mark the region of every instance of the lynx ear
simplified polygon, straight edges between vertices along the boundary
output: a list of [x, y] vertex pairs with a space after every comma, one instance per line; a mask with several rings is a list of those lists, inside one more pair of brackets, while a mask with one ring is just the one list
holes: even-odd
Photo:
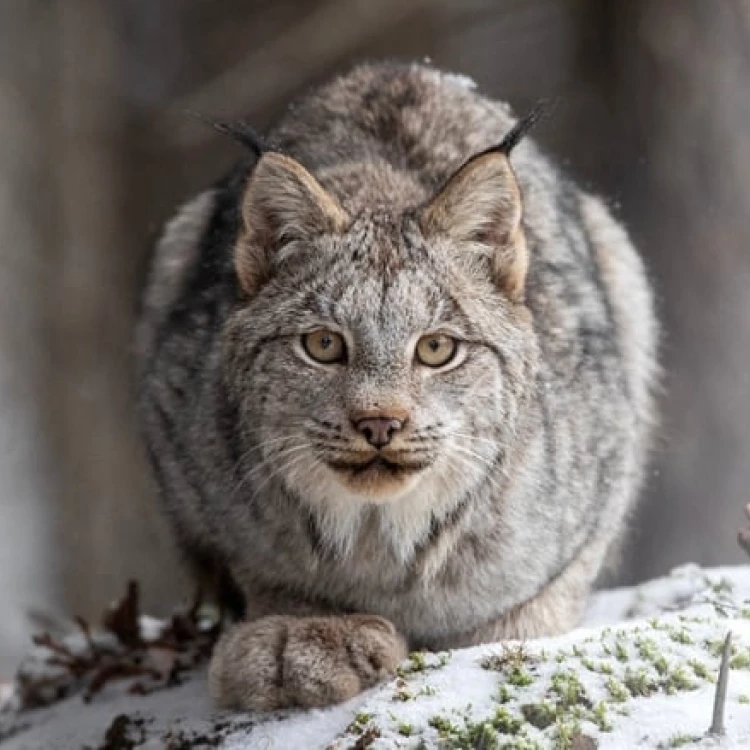
[[242, 202], [243, 225], [235, 256], [235, 269], [243, 289], [248, 294], [254, 293], [269, 275], [273, 254], [289, 242], [309, 240], [321, 234], [345, 231], [350, 218], [339, 204], [302, 165], [291, 158], [276, 152], [267, 152], [260, 157], [249, 180]]
[[495, 281], [511, 299], [522, 301], [528, 262], [528, 254], [521, 224], [522, 202], [520, 190], [504, 144], [476, 155], [459, 168], [421, 213], [419, 218], [420, 228], [425, 237], [445, 236], [459, 243], [478, 243], [490, 247], [493, 253], [492, 269]]

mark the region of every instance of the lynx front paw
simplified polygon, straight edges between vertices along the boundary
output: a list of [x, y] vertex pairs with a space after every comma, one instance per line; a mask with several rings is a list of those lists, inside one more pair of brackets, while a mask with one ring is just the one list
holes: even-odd
[[322, 707], [346, 700], [390, 675], [407, 652], [405, 643], [392, 624], [381, 617], [366, 615], [302, 618], [275, 616], [236, 626], [217, 642], [209, 671], [209, 684], [212, 697], [220, 708], [267, 711], [289, 706]]

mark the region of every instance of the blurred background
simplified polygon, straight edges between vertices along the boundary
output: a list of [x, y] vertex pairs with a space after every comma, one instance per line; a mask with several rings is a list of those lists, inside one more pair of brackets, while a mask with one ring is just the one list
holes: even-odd
[[242, 116], [265, 128], [297, 92], [362, 58], [430, 59], [438, 66], [472, 76], [486, 93], [509, 100], [520, 112], [545, 96], [558, 104], [536, 135], [581, 182], [611, 198], [646, 258], [656, 286], [665, 330], [663, 420], [649, 481], [619, 575], [622, 582], [638, 581], [686, 561], [714, 564], [741, 561], [735, 540], [750, 481], [750, 1], [730, 0], [278, 0], [1, 0], [0, 5], [0, 612], [0, 677], [8, 677], [29, 636], [28, 612], [80, 614], [94, 619], [131, 576], [141, 580], [147, 610], [162, 613], [187, 591], [154, 499], [137, 437], [132, 394], [132, 330], [149, 244], [173, 207], [219, 175], [240, 154], [232, 144], [183, 114], [188, 109], [214, 116]]

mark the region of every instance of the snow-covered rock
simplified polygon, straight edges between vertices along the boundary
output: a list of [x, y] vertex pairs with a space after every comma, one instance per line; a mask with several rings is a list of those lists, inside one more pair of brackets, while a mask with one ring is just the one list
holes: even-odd
[[[341, 705], [325, 710], [260, 716], [217, 713], [210, 708], [203, 671], [194, 671], [184, 683], [145, 695], [127, 695], [120, 684], [108, 684], [86, 704], [79, 694], [46, 707], [17, 712], [17, 692], [0, 687], [0, 737], [2, 749], [144, 748], [219, 748], [223, 750], [320, 749], [463, 748], [529, 750], [533, 748], [610, 749], [694, 747], [750, 748], [750, 567], [706, 569], [686, 565], [669, 576], [632, 588], [600, 592], [592, 598], [583, 627], [567, 635], [523, 643], [493, 644], [441, 654], [414, 654], [402, 665], [399, 676]], [[733, 637], [725, 718], [726, 734], [720, 738], [709, 735], [721, 646], [729, 630]]]

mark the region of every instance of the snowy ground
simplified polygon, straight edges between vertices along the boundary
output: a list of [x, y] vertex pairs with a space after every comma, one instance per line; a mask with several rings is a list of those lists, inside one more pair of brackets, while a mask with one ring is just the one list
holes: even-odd
[[[609, 749], [695, 747], [750, 748], [750, 567], [703, 569], [687, 565], [664, 578], [633, 588], [599, 593], [593, 598], [583, 627], [565, 636], [517, 644], [495, 644], [443, 654], [416, 654], [402, 666], [400, 676], [340, 706], [324, 711], [295, 712], [268, 717], [212, 713], [201, 672], [180, 686], [144, 696], [123, 695], [122, 687], [110, 685], [86, 705], [78, 695], [46, 708], [17, 713], [12, 710], [12, 690], [0, 688], [0, 703], [7, 706], [0, 714], [0, 744], [4, 749], [143, 748], [147, 750], [220, 747], [224, 750], [321, 749], [461, 748], [530, 750], [538, 748]], [[734, 635], [725, 719], [726, 733], [722, 738], [706, 735], [711, 721], [721, 645], [728, 631]]]

